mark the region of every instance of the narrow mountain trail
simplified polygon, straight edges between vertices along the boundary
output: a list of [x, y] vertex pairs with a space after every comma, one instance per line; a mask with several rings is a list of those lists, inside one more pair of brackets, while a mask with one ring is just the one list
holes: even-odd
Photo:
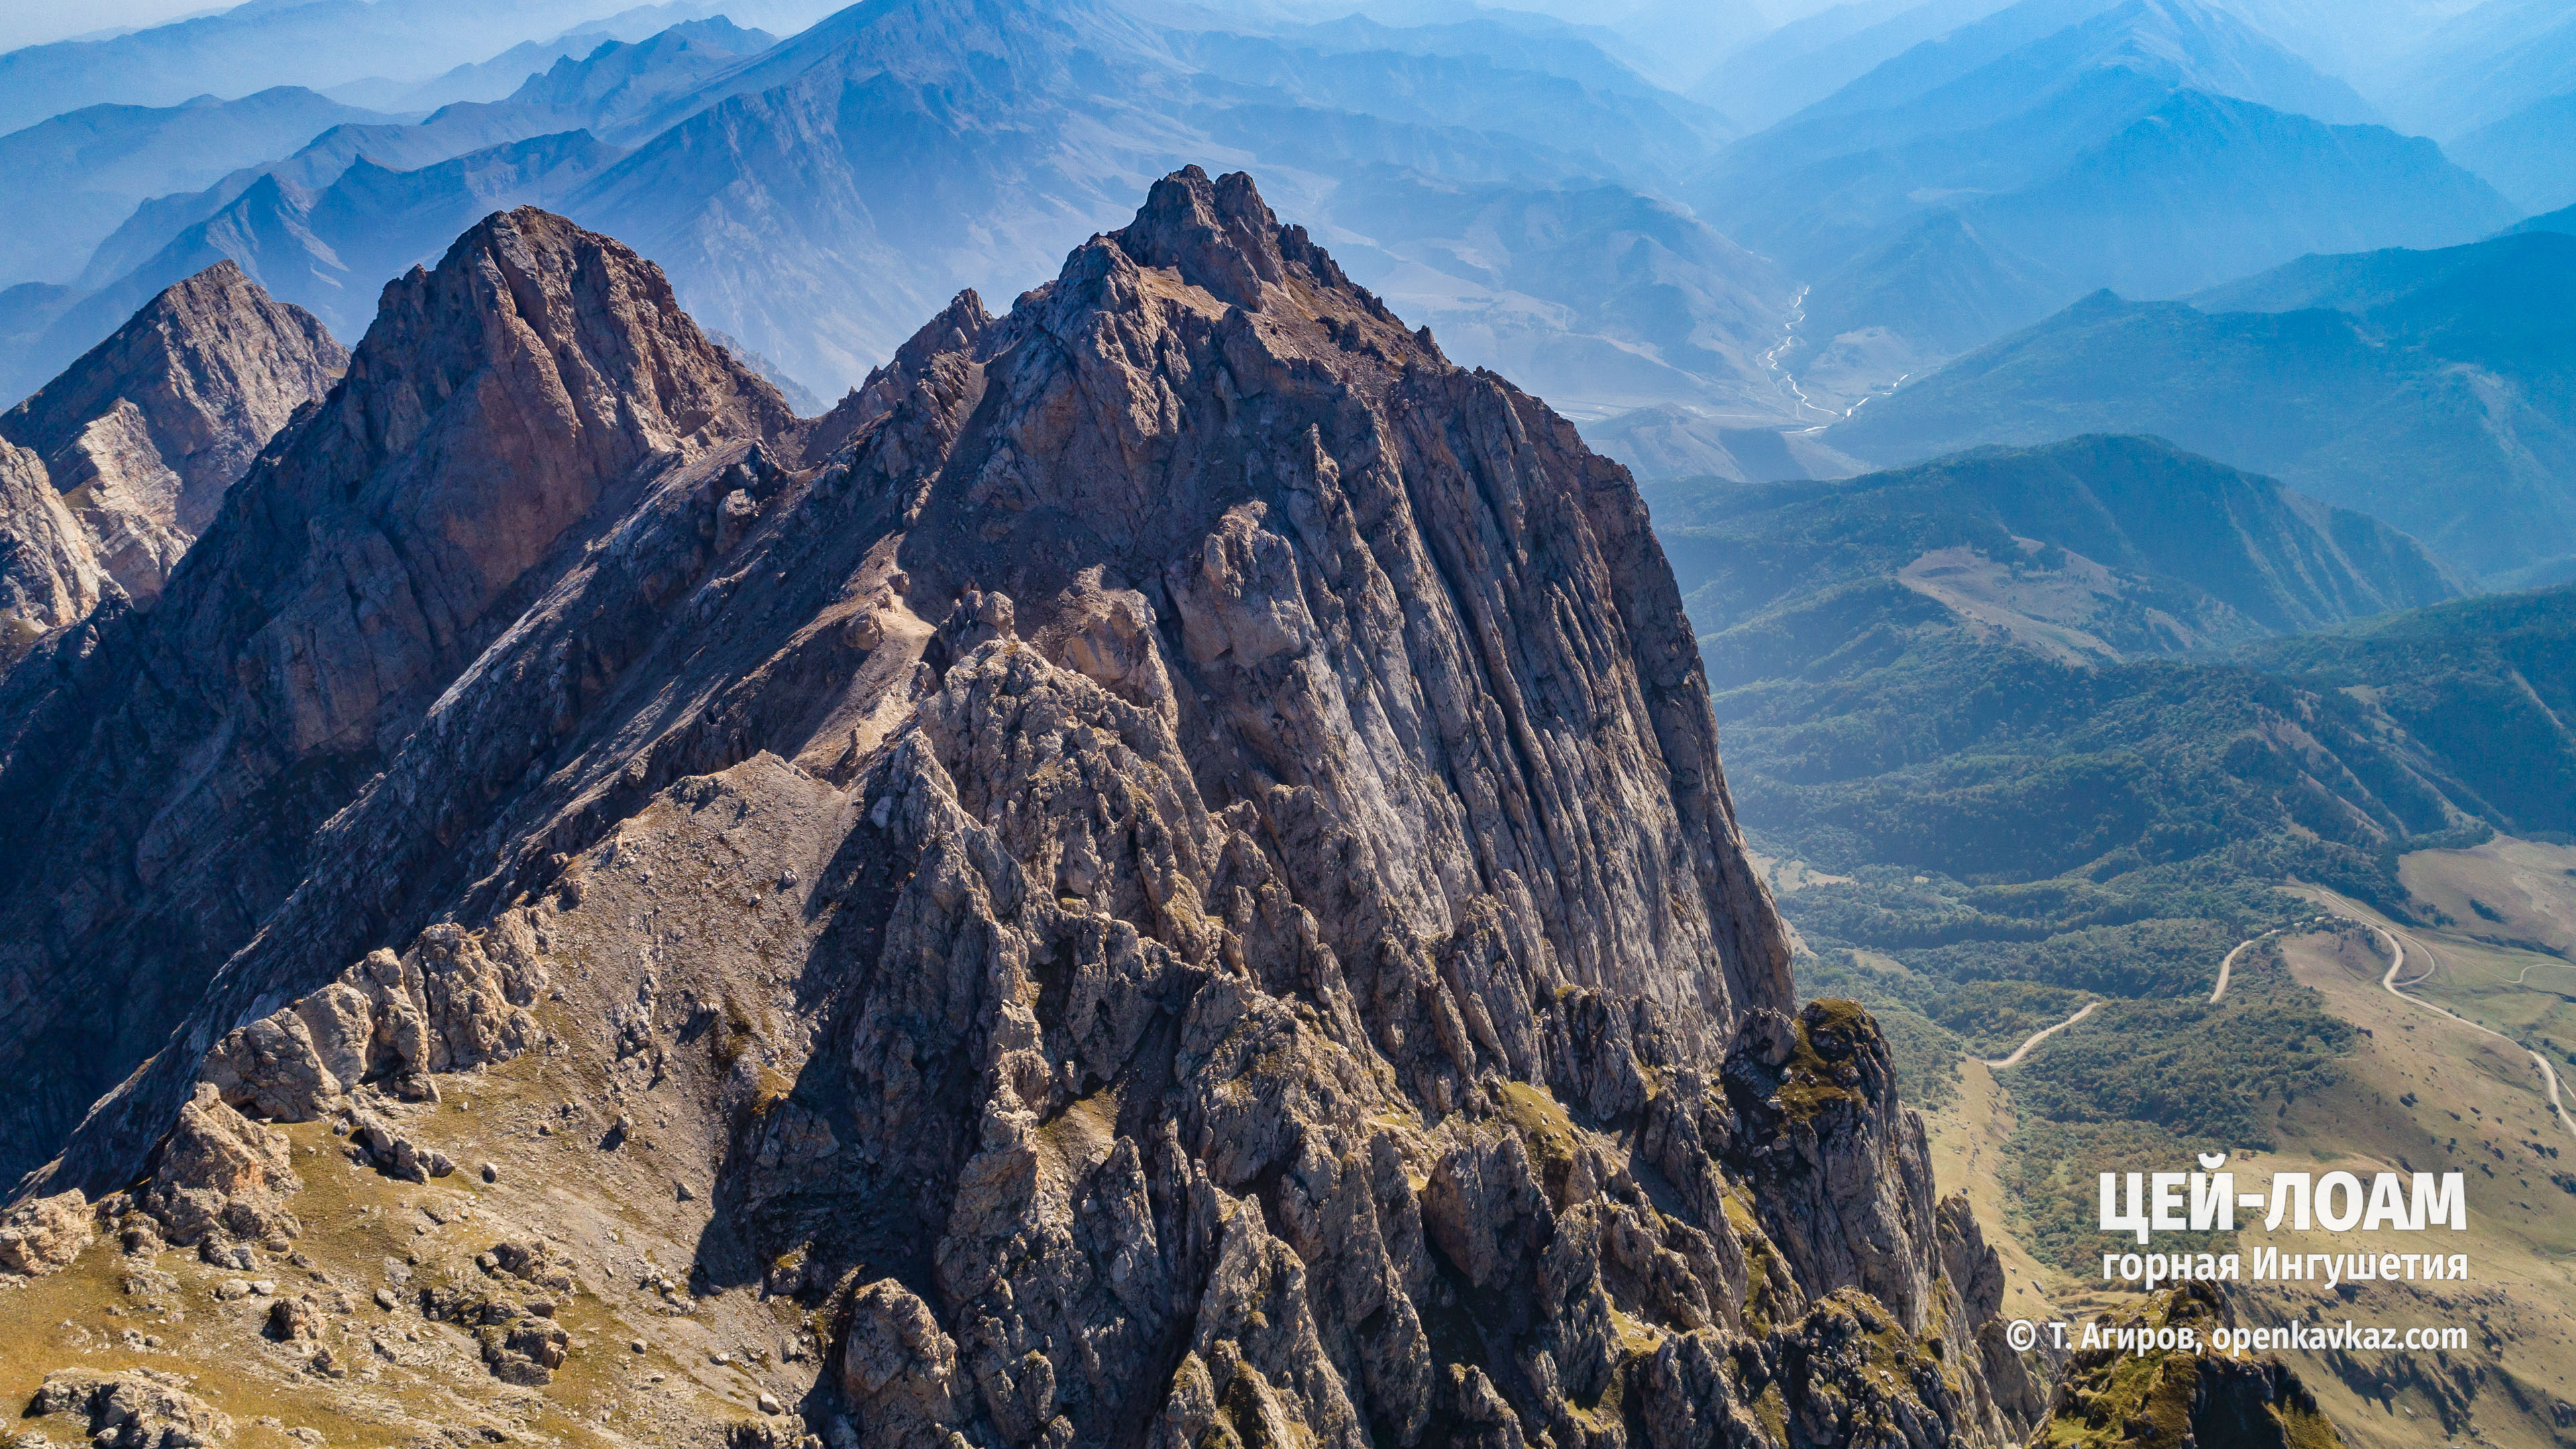
[[2541, 961], [2526, 965], [2512, 983], [2517, 986], [2527, 985], [2527, 977], [2530, 970], [2544, 967], [2553, 966], [2576, 969], [2576, 963]]
[[2063, 1021], [2034, 1033], [2007, 1057], [2000, 1059], [1984, 1059], [1982, 1063], [1991, 1069], [2000, 1070], [2018, 1065], [2044, 1040], [2075, 1025], [2090, 1016], [2102, 1003], [2097, 1001], [2088, 1003]]

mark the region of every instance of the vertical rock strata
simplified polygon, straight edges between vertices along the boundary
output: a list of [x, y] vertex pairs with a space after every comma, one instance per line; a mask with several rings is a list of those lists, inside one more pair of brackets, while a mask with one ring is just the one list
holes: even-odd
[[[212, 860], [99, 847], [71, 890], [12, 888], [9, 981], [35, 1001], [108, 971], [197, 973], [127, 1024], [107, 1079], [164, 1050], [92, 1110], [29, 1191], [124, 1184], [179, 1111], [354, 1119], [545, 1043], [653, 1120], [665, 1169], [704, 1171], [695, 1273], [798, 1300], [835, 1326], [811, 1426], [837, 1444], [1653, 1446], [1996, 1444], [2026, 1428], [2033, 1390], [1983, 1355], [1997, 1271], [1960, 1203], [1933, 1206], [1919, 1122], [1899, 1107], [1884, 1041], [1856, 1008], [1793, 1003], [1784, 935], [1734, 828], [1698, 655], [1634, 486], [1534, 398], [1446, 362], [1235, 177], [1186, 170], [998, 320], [964, 296], [829, 418], [797, 425], [676, 312], [649, 265], [539, 213], [497, 217], [393, 292], [341, 390], [254, 470], [156, 610], [37, 656], [53, 694], [10, 685], [7, 805], [98, 828], [181, 812], [193, 840], [286, 820], [296, 834], [178, 954], [137, 922], [208, 889]], [[45, 797], [35, 780], [75, 759], [115, 768], [111, 799]], [[3, 1064], [68, 1096], [72, 1070], [22, 1035]], [[95, 661], [188, 655], [185, 691]]]

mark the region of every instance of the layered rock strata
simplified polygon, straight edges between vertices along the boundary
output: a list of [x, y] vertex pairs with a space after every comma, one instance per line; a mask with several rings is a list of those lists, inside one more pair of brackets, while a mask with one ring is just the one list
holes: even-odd
[[[11, 979], [39, 1003], [120, 972], [173, 984], [92, 1037], [105, 1067], [85, 1077], [33, 1032], [0, 1045], [58, 1104], [13, 1140], [64, 1144], [26, 1190], [106, 1189], [228, 1120], [339, 1121], [384, 1171], [378, 1132], [435, 1152], [441, 1117], [416, 1104], [541, 1074], [585, 1086], [562, 1110], [615, 1123], [584, 1153], [548, 1157], [555, 1200], [619, 1198], [628, 1225], [686, 1241], [693, 1294], [789, 1301], [830, 1330], [825, 1359], [735, 1442], [814, 1432], [839, 1445], [1950, 1445], [2016, 1438], [2034, 1392], [1985, 1355], [1997, 1269], [1960, 1203], [1934, 1205], [1922, 1138], [1865, 1013], [1792, 999], [1786, 939], [1734, 827], [1695, 644], [1632, 482], [1534, 398], [1446, 362], [1235, 176], [1162, 180], [1131, 227], [1092, 240], [1001, 319], [963, 297], [830, 418], [802, 425], [680, 315], [649, 264], [538, 212], [496, 217], [393, 291], [341, 389], [254, 468], [155, 609], [37, 654], [49, 694], [10, 683], [6, 806], [94, 846], [62, 884], [10, 888]], [[241, 1213], [153, 1180], [134, 1212], [228, 1252], [326, 1232], [247, 1171]], [[651, 1208], [631, 1199], [638, 1145], [677, 1183]], [[629, 1246], [563, 1219], [567, 1252], [612, 1258]], [[493, 1372], [546, 1358], [498, 1323]], [[44, 789], [69, 764], [120, 782], [111, 792]], [[59, 1104], [122, 1077], [74, 1131]]]

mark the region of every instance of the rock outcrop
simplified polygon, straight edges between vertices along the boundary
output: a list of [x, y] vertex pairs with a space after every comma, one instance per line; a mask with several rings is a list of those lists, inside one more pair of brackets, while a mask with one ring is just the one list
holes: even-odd
[[[133, 600], [149, 604], [192, 539], [212, 523], [224, 495], [300, 408], [319, 401], [347, 366], [348, 353], [309, 312], [274, 300], [228, 260], [172, 285], [45, 387], [0, 416], [0, 438], [36, 454], [89, 545], [98, 566]], [[0, 524], [13, 537], [23, 527], [14, 506]]]
[[96, 1237], [95, 1215], [85, 1195], [75, 1191], [48, 1197], [26, 1199], [0, 1214], [0, 1270], [27, 1276], [39, 1276], [67, 1268]]
[[[110, 695], [88, 734], [52, 723], [108, 666], [44, 654], [60, 700], [16, 694], [1, 801], [88, 760], [118, 788], [47, 801], [77, 840], [131, 819], [156, 841], [70, 863], [75, 888], [16, 889], [13, 975], [44, 1005], [114, 969], [185, 984], [130, 1010], [99, 1075], [83, 1079], [17, 1036], [18, 1069], [53, 1092], [121, 1080], [69, 1134], [30, 1187], [105, 1186], [257, 1116], [346, 1120], [374, 1159], [434, 1124], [413, 1105], [542, 1050], [610, 1131], [542, 1161], [551, 1198], [630, 1193], [639, 1158], [693, 1228], [691, 1283], [787, 1297], [836, 1336], [800, 1408], [833, 1445], [1937, 1445], [2003, 1442], [2027, 1426], [1971, 1351], [1994, 1310], [1983, 1243], [1938, 1226], [1922, 1139], [1865, 1013], [1792, 1000], [1785, 935], [1735, 830], [1696, 646], [1632, 482], [1534, 398], [1448, 363], [1234, 177], [1188, 170], [999, 319], [964, 297], [824, 424], [798, 425], [696, 333], [644, 263], [551, 217], [514, 212], [397, 287], [339, 391], [265, 456], [153, 611], [100, 625], [94, 657], [150, 658], [191, 683]], [[479, 1285], [424, 1306], [473, 1318], [491, 1372], [542, 1388], [546, 1316]], [[248, 1163], [173, 1233], [272, 1229]], [[192, 842], [249, 838], [230, 847], [227, 912], [201, 909], [215, 865]], [[740, 1442], [788, 1434], [769, 1399]]]
[[97, 1449], [214, 1449], [231, 1441], [235, 1429], [230, 1417], [206, 1405], [183, 1379], [149, 1370], [108, 1373], [74, 1369], [51, 1373], [27, 1409], [29, 1417], [60, 1415], [73, 1419]]
[[268, 1129], [230, 1109], [211, 1086], [201, 1086], [179, 1113], [177, 1123], [163, 1143], [150, 1180], [137, 1198], [141, 1210], [159, 1223], [161, 1239], [170, 1244], [199, 1247], [207, 1262], [226, 1263], [236, 1242], [258, 1243], [280, 1252], [301, 1227], [284, 1203], [302, 1186], [285, 1143]]
[[[2080, 1349], [2071, 1355], [2051, 1400], [2047, 1443], [2084, 1446], [2119, 1444], [2161, 1449], [2222, 1445], [2261, 1449], [2335, 1449], [2344, 1442], [2295, 1372], [2277, 1358], [2222, 1355], [2206, 1347], [2211, 1329], [2236, 1327], [2234, 1311], [2217, 1285], [2192, 1283], [2155, 1295], [2128, 1312], [2097, 1320], [2106, 1340], [2121, 1346]], [[2193, 1331], [2202, 1347], [2142, 1351], [2121, 1341], [2123, 1336], [2169, 1329]]]

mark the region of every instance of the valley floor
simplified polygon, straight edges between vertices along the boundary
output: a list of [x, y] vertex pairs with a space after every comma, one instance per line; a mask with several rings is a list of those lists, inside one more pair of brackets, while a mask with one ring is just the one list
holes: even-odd
[[[2466, 1172], [2470, 1227], [2455, 1245], [2471, 1262], [2467, 1283], [2249, 1284], [2239, 1308], [2253, 1322], [2468, 1328], [2467, 1351], [2300, 1352], [2287, 1355], [2350, 1442], [2365, 1449], [2404, 1449], [2463, 1442], [2537, 1449], [2576, 1441], [2576, 1137], [2553, 1107], [2529, 1047], [2548, 1053], [2562, 1079], [2576, 1058], [2576, 974], [2563, 953], [2576, 943], [2576, 849], [2502, 837], [2473, 850], [2418, 852], [2403, 859], [2405, 884], [2450, 919], [2429, 929], [2392, 921], [2363, 903], [2311, 886], [2293, 892], [2365, 930], [2295, 927], [2242, 947], [2231, 959], [2237, 984], [2254, 972], [2285, 971], [2358, 1035], [2333, 1087], [2277, 1104], [2275, 1147], [2232, 1156], [2241, 1183], [2287, 1172]], [[2005, 1317], [2074, 1322], [2132, 1301], [2033, 1252], [2028, 1212], [2004, 1186], [2017, 1116], [2009, 1071], [1972, 1057], [1961, 1062], [1956, 1092], [1926, 1115], [1941, 1192], [1968, 1192], [2009, 1272]], [[2353, 1240], [2320, 1233], [2265, 1232], [2259, 1214], [2239, 1221], [2237, 1250], [2354, 1251]], [[2402, 940], [2407, 959], [2391, 991], [2390, 935]]]

